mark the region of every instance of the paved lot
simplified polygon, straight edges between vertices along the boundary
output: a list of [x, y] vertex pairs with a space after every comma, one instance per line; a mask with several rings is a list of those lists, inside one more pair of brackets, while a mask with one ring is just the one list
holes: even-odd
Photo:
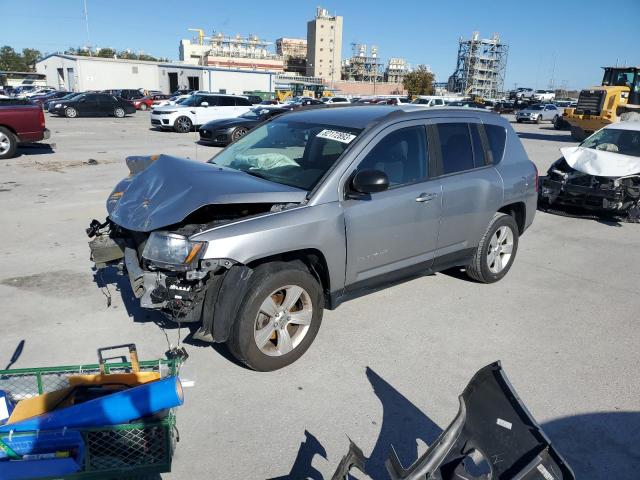
[[[498, 358], [527, 406], [574, 468], [578, 478], [637, 478], [640, 467], [640, 358], [640, 226], [540, 214], [522, 239], [514, 267], [504, 280], [494, 285], [480, 285], [453, 274], [430, 275], [350, 302], [326, 314], [319, 335], [307, 355], [290, 367], [274, 373], [254, 373], [231, 362], [220, 347], [186, 345], [191, 357], [185, 367], [196, 377], [196, 386], [186, 391], [186, 403], [179, 413], [180, 438], [173, 471], [162, 478], [278, 479], [329, 478], [352, 438], [370, 456], [375, 478], [382, 478], [383, 461], [393, 443], [406, 465], [452, 420], [457, 410], [457, 397], [475, 371]], [[104, 218], [104, 200], [116, 181], [128, 173], [122, 159], [128, 154], [167, 153], [205, 160], [218, 150], [195, 145], [195, 134], [183, 135], [149, 130], [148, 113], [125, 119], [47, 119], [55, 148], [23, 148], [21, 157], [0, 163], [0, 298], [1, 312], [0, 368], [4, 367], [20, 340], [25, 340], [24, 351], [14, 367], [93, 362], [97, 347], [135, 341], [143, 358], [157, 358], [187, 330], [163, 329], [153, 321], [159, 318], [140, 310], [111, 285], [112, 307], [93, 280], [84, 229], [92, 218]], [[514, 125], [541, 173], [559, 156], [558, 147], [573, 144], [566, 132], [557, 132], [548, 125]]]

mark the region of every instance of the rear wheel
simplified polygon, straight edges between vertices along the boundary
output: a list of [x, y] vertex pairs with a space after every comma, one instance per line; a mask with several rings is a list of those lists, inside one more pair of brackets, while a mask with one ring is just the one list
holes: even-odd
[[559, 116], [557, 115], [556, 114], [552, 120], [552, 124], [554, 125], [555, 128], [555, 126], [558, 122], [559, 120]]
[[469, 277], [483, 283], [493, 283], [503, 278], [511, 267], [517, 251], [519, 236], [517, 224], [512, 216], [507, 214], [498, 212], [494, 216], [490, 223], [475, 252], [473, 262], [466, 267], [466, 272]]
[[237, 127], [233, 132], [231, 136], [232, 141], [236, 141], [242, 137], [246, 134], [248, 130], [246, 128], [242, 127]]
[[301, 264], [284, 262], [274, 262], [258, 266], [249, 281], [250, 283], [232, 328], [227, 345], [231, 353], [239, 360], [251, 368], [260, 371], [270, 371], [282, 368], [294, 362], [304, 354], [315, 338], [320, 327], [323, 313], [323, 294], [322, 289], [315, 277]]
[[116, 107], [113, 112], [115, 117], [118, 118], [122, 118], [124, 117], [126, 112], [125, 111], [122, 107]]
[[78, 116], [78, 112], [76, 108], [72, 107], [67, 107], [64, 111], [65, 116], [68, 118], [75, 118]]
[[15, 135], [5, 127], [0, 127], [0, 159], [6, 159], [11, 158], [15, 155], [17, 148], [17, 139]]
[[537, 124], [541, 124], [542, 120], [542, 116], [541, 114], [537, 116], [536, 121]]
[[191, 131], [193, 126], [192, 122], [189, 118], [185, 116], [180, 116], [182, 117], [178, 117], [174, 123], [174, 130], [179, 133], [187, 133]]

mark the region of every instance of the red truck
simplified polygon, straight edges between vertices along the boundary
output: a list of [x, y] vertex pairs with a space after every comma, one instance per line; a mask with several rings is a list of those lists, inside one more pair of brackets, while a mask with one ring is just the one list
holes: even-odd
[[15, 99], [0, 100], [0, 160], [14, 157], [19, 143], [35, 142], [50, 138], [50, 131], [46, 128], [44, 113], [41, 107], [27, 100]]

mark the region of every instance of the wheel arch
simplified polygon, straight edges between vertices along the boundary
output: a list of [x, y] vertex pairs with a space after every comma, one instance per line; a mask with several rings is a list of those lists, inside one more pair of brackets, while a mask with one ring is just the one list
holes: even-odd
[[519, 236], [523, 233], [526, 227], [526, 206], [524, 202], [513, 202], [515, 203], [508, 204], [501, 207], [498, 212], [504, 213], [512, 216], [516, 222], [518, 229]]

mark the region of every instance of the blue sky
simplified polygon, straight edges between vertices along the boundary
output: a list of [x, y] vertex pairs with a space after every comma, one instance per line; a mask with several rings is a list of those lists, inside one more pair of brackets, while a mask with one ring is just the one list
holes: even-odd
[[[178, 2], [138, 0], [87, 0], [91, 45], [140, 51], [177, 60], [179, 39], [192, 37], [188, 28], [222, 31], [229, 35], [254, 33], [270, 41], [282, 36], [306, 38], [306, 22], [314, 16], [316, 6], [320, 5], [344, 17], [343, 58], [351, 52], [351, 43], [376, 44], [381, 57], [404, 56], [413, 66], [422, 63], [431, 66], [439, 81], [445, 81], [455, 67], [458, 37], [469, 37], [476, 29], [484, 39], [497, 31], [510, 46], [505, 87], [512, 89], [514, 85], [546, 88], [554, 71], [556, 87], [565, 81], [570, 89], [601, 83], [601, 66], [618, 63], [640, 65], [640, 0], [618, 0], [611, 2], [585, 0], [525, 1], [485, 0], [486, 5], [471, 0], [443, 1], [396, 0], [392, 2], [351, 0], [336, 1], [276, 0], [209, 1], [183, 0]], [[87, 38], [82, 12], [83, 0], [0, 0], [0, 45], [8, 44], [18, 49], [30, 47], [49, 52], [86, 44]]]

